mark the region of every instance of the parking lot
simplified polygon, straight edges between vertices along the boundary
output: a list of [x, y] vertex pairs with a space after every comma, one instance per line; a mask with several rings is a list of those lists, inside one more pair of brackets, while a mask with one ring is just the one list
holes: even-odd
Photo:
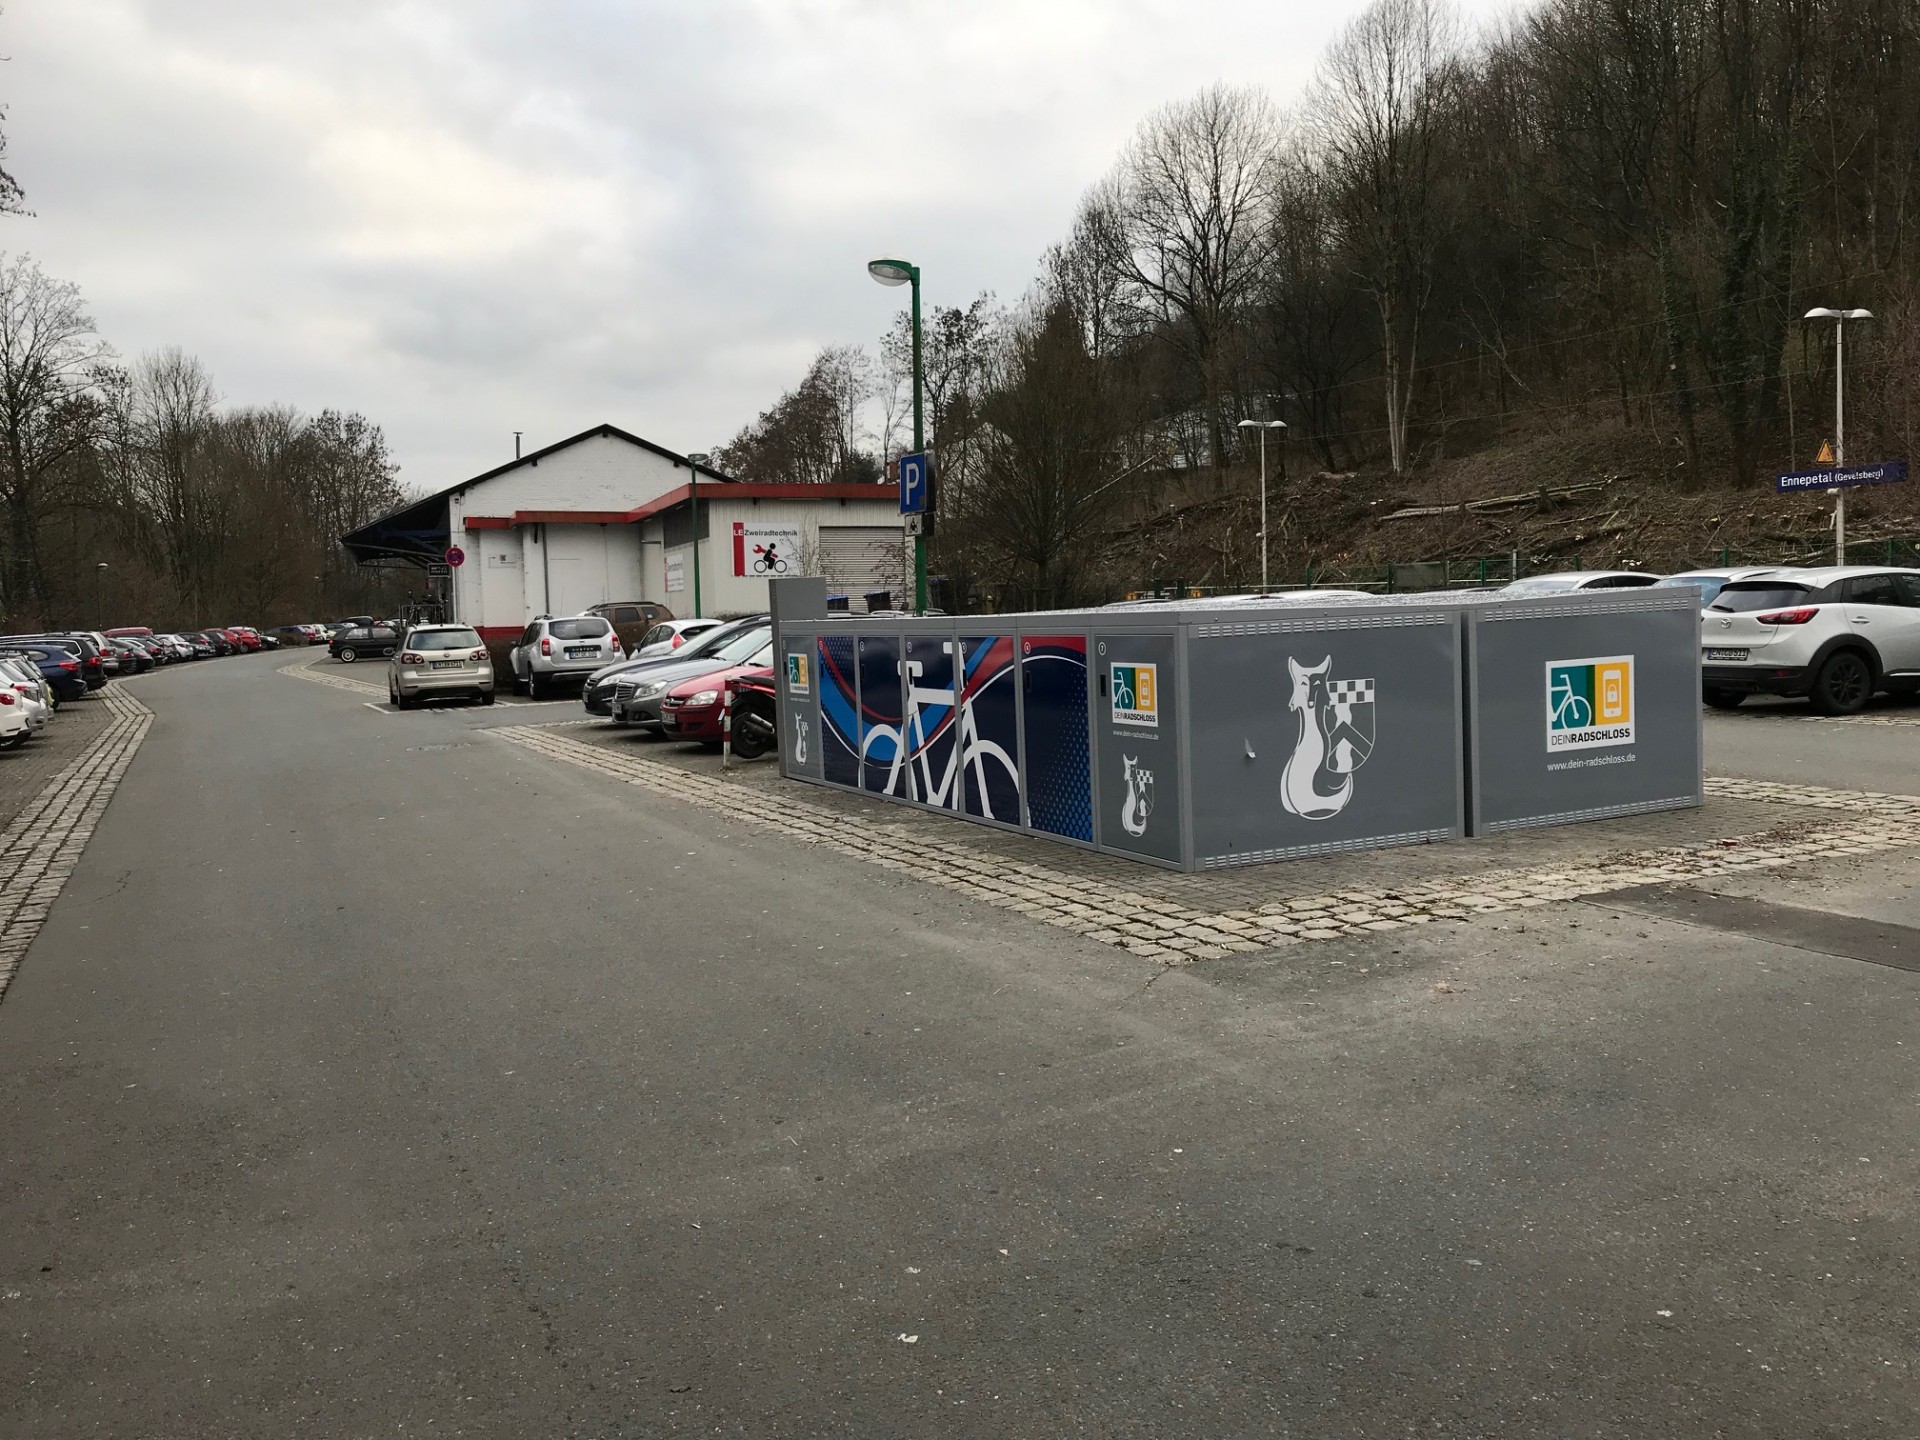
[[1915, 911], [1920, 708], [1885, 704], [1841, 721], [1761, 702], [1706, 718], [1710, 796], [1703, 810], [1195, 876], [1165, 872], [824, 790], [588, 719], [574, 699], [392, 710], [379, 672], [295, 652], [157, 674], [123, 685], [153, 726], [0, 1009], [0, 1115], [13, 1135], [0, 1254], [15, 1345], [0, 1427], [14, 1434], [776, 1434], [1823, 1435], [1907, 1433], [1920, 1419], [1906, 1278], [1918, 1262], [1912, 1065], [1920, 1049]]

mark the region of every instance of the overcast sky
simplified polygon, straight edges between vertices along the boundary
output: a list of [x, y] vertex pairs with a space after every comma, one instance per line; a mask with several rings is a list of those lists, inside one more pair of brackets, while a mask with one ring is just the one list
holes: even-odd
[[928, 304], [965, 302], [983, 288], [1013, 300], [1144, 114], [1216, 80], [1259, 84], [1290, 104], [1358, 0], [242, 0], [6, 0], [0, 31], [10, 164], [36, 215], [0, 219], [0, 244], [81, 285], [100, 330], [125, 356], [172, 343], [203, 357], [228, 401], [358, 409], [383, 425], [410, 488], [437, 489], [509, 458], [516, 428], [531, 448], [607, 420], [680, 451], [718, 446], [792, 384], [823, 343], [874, 342], [901, 296], [864, 276], [872, 254], [902, 250], [924, 267]]

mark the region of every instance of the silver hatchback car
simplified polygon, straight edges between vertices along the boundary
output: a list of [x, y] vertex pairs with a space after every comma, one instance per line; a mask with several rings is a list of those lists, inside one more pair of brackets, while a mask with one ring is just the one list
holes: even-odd
[[494, 703], [494, 674], [491, 659], [480, 636], [471, 627], [454, 625], [421, 626], [408, 631], [389, 661], [389, 698], [397, 709], [409, 709], [425, 698], [438, 695], [471, 695], [487, 706]]

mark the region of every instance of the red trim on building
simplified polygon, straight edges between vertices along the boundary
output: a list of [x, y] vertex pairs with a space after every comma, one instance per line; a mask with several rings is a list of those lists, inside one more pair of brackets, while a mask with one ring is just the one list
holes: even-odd
[[[702, 485], [702, 493], [714, 499], [825, 500], [851, 500], [882, 501], [895, 498], [895, 489], [883, 484], [770, 484], [742, 482], [715, 482]], [[690, 486], [680, 486], [626, 513], [624, 519], [634, 521], [645, 519], [689, 502]]]
[[462, 523], [464, 529], [471, 531], [486, 530], [504, 530], [510, 528], [513, 522], [509, 517], [499, 516], [482, 516], [474, 515], [465, 517]]

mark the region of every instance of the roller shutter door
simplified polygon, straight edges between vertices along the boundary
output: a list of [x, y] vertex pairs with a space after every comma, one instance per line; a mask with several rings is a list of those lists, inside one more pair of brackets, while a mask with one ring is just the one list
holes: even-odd
[[903, 531], [897, 527], [821, 527], [818, 532], [822, 572], [830, 593], [844, 593], [857, 599], [869, 590], [891, 590], [897, 602], [901, 598], [906, 569]]

